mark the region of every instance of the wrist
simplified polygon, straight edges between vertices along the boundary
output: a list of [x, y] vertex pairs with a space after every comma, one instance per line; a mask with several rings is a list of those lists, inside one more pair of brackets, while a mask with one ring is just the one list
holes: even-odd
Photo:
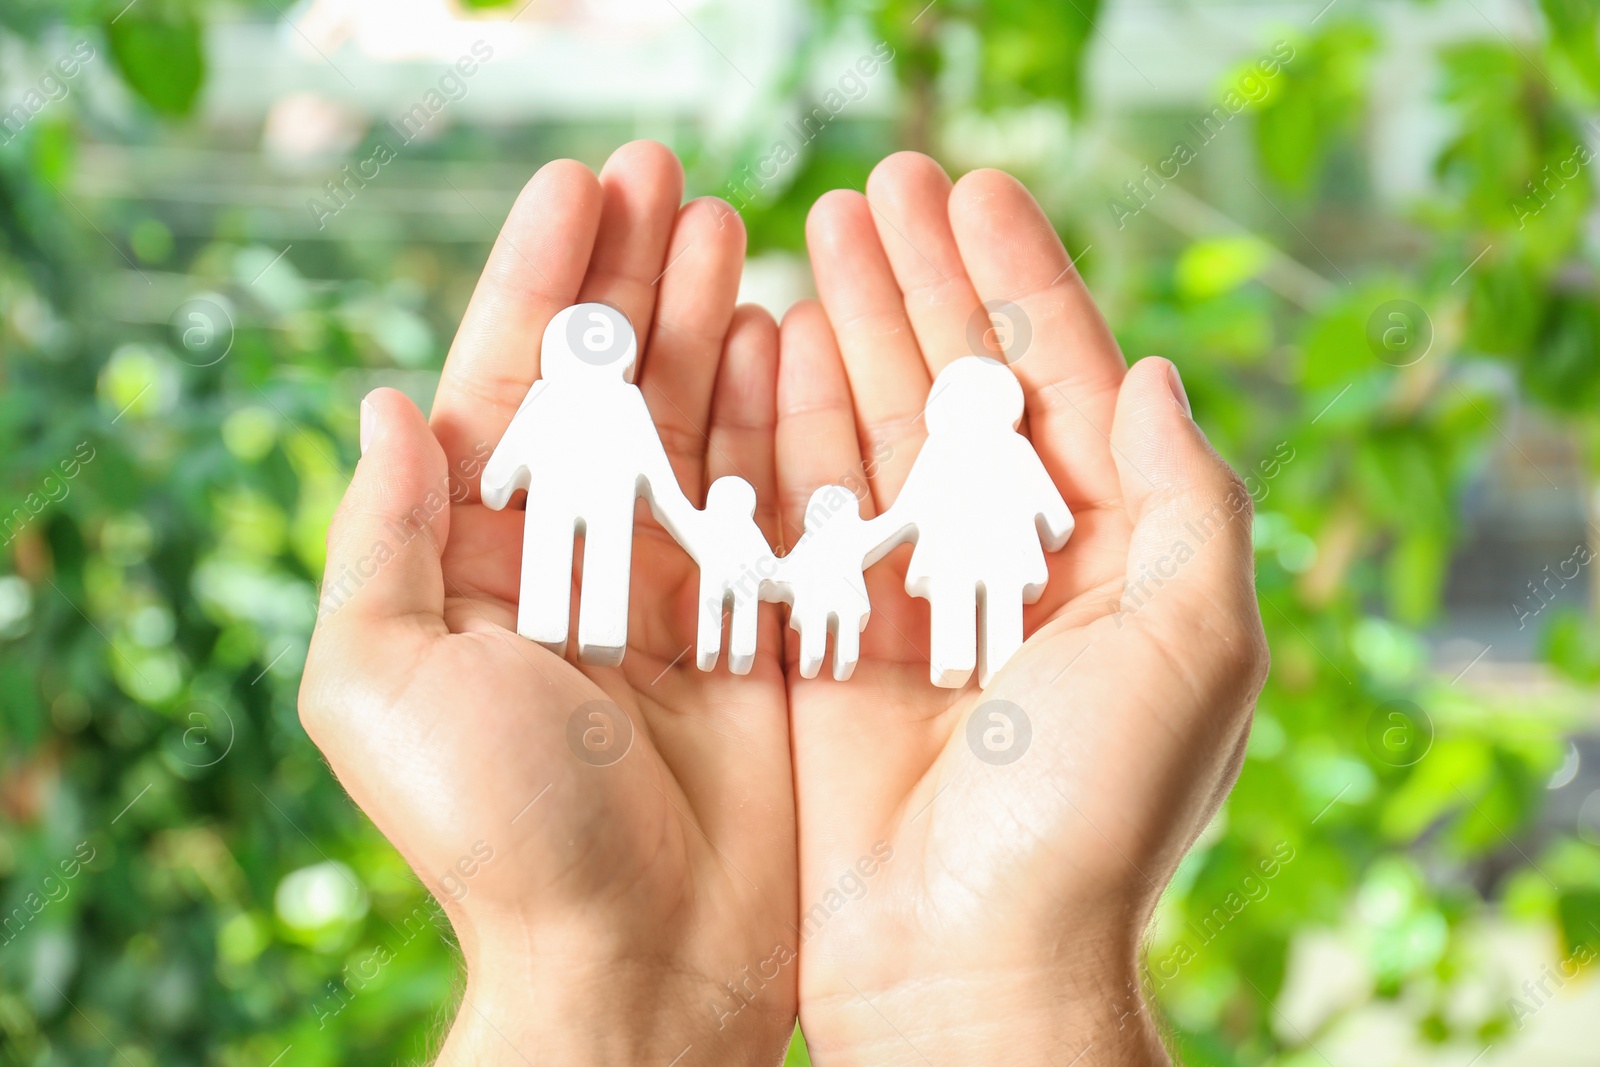
[[635, 1063], [691, 1065], [698, 1062], [768, 1067], [780, 1061], [794, 1028], [793, 989], [774, 987], [733, 1018], [718, 1019], [708, 1008], [728, 995], [686, 961], [639, 956], [610, 959], [594, 938], [574, 934], [506, 937], [491, 951], [468, 951], [466, 987], [449, 1034], [437, 1060], [438, 1067], [477, 1065], [524, 1067], [529, 1063], [556, 1062], [573, 1065]]
[[989, 970], [952, 967], [875, 990], [845, 988], [841, 994], [802, 1002], [801, 1023], [817, 1067], [852, 1067], [856, 1065], [923, 1065], [931, 1060], [945, 1067], [992, 1065], [1001, 1052], [1009, 1067], [1060, 1066], [1083, 1054], [1084, 1061], [1121, 1067], [1171, 1067], [1154, 1010], [1145, 998], [1132, 960], [1123, 965], [1067, 970], [1055, 968]]

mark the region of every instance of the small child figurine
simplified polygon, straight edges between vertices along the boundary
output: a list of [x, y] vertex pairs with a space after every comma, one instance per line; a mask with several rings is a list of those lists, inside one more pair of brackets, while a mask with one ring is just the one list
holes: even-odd
[[764, 586], [777, 572], [777, 562], [753, 517], [757, 499], [753, 487], [741, 477], [727, 476], [715, 480], [708, 490], [706, 508], [674, 517], [676, 529], [671, 529], [700, 567], [697, 666], [705, 672], [714, 669], [720, 650], [724, 606], [730, 609], [729, 644], [729, 666], [732, 673], [743, 675], [751, 670], [757, 649], [759, 604]]
[[859, 659], [860, 632], [866, 627], [870, 612], [870, 600], [862, 571], [899, 541], [892, 535], [895, 521], [888, 514], [868, 521], [860, 518], [856, 496], [843, 486], [829, 485], [817, 488], [808, 502], [805, 518], [806, 531], [793, 550], [779, 561], [778, 581], [787, 586], [787, 599], [791, 606], [790, 626], [800, 634], [799, 666], [803, 678], [815, 678], [825, 657], [826, 642], [830, 629], [835, 635], [833, 679], [843, 681], [850, 677]]

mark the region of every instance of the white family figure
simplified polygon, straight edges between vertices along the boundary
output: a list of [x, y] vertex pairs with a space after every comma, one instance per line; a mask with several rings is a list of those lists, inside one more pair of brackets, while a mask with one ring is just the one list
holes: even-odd
[[578, 656], [586, 662], [615, 665], [625, 653], [635, 503], [641, 496], [701, 569], [696, 664], [711, 671], [719, 657], [724, 615], [729, 615], [729, 666], [737, 675], [750, 671], [757, 651], [759, 602], [786, 601], [800, 639], [799, 667], [804, 678], [818, 675], [830, 633], [834, 636], [834, 679], [849, 679], [859, 658], [859, 637], [871, 612], [864, 572], [901, 542], [914, 542], [904, 588], [930, 602], [930, 676], [937, 686], [961, 687], [977, 668], [984, 686], [1023, 643], [1022, 605], [1038, 600], [1049, 577], [1044, 551], [1060, 549], [1072, 532], [1074, 519], [1028, 440], [1016, 431], [1023, 412], [1022, 388], [1006, 365], [978, 356], [959, 359], [937, 375], [926, 408], [928, 437], [893, 507], [873, 520], [861, 519], [854, 495], [841, 486], [823, 486], [810, 497], [802, 539], [787, 556], [776, 558], [754, 520], [756, 493], [742, 477], [720, 477], [708, 490], [705, 510], [696, 509], [681, 491], [640, 390], [631, 381], [638, 346], [627, 318], [607, 305], [584, 303], [556, 314], [542, 338], [541, 371], [483, 472], [481, 495], [487, 507], [504, 508], [517, 490], [528, 490], [517, 630], [561, 654], [568, 639], [575, 537], [586, 538], [578, 619]]
[[[914, 527], [915, 545], [906, 576], [905, 591], [930, 602], [930, 677], [936, 686], [960, 687], [978, 665], [983, 686], [1023, 644], [1023, 605], [1039, 600], [1049, 576], [1043, 549], [1061, 549], [1074, 529], [1074, 518], [1028, 439], [1015, 431], [1025, 410], [1022, 389], [1011, 369], [991, 358], [968, 356], [947, 365], [935, 379], [924, 411], [928, 436], [894, 504], [885, 515], [899, 531]], [[978, 630], [979, 608], [982, 616], [981, 647]]]
[[863, 572], [900, 541], [889, 527], [897, 520], [887, 515], [864, 521], [859, 515], [857, 498], [844, 486], [830, 485], [815, 489], [806, 508], [804, 534], [791, 551], [779, 561], [775, 596], [791, 605], [790, 626], [800, 634], [798, 663], [803, 678], [816, 678], [824, 659], [827, 637], [834, 634], [834, 678], [842, 682], [850, 677], [859, 659], [859, 637], [870, 615], [870, 601]]
[[638, 352], [633, 329], [624, 315], [609, 306], [591, 303], [572, 306], [555, 315], [543, 334], [540, 357], [541, 378], [535, 381], [484, 469], [480, 495], [489, 508], [502, 509], [518, 489], [528, 490], [517, 626], [518, 633], [562, 654], [568, 641], [575, 536], [581, 532], [585, 540], [578, 623], [578, 651], [582, 660], [603, 664], [619, 664], [626, 649], [631, 556], [635, 503], [642, 494], [658, 509], [693, 510], [683, 496], [640, 389], [630, 382]]
[[772, 552], [753, 517], [757, 501], [753, 487], [742, 477], [724, 476], [709, 486], [705, 511], [665, 509], [664, 524], [700, 567], [697, 664], [704, 672], [714, 669], [719, 654], [725, 609], [729, 617], [729, 667], [733, 674], [749, 673], [757, 652], [759, 603], [763, 589], [778, 567]]

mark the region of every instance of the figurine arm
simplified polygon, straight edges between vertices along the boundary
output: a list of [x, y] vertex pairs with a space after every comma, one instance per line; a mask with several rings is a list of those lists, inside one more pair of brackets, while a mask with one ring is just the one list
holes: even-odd
[[527, 457], [537, 451], [530, 425], [537, 417], [532, 410], [535, 400], [548, 386], [548, 381], [541, 379], [533, 383], [485, 466], [480, 479], [480, 496], [487, 507], [496, 510], [504, 508], [515, 491], [529, 488], [531, 480]]
[[646, 432], [640, 434], [639, 474], [642, 485], [642, 493], [650, 505], [653, 515], [670, 534], [693, 555], [692, 540], [701, 513], [684, 494], [660, 439], [641, 393], [636, 392], [635, 398]]
[[896, 504], [885, 512], [865, 522], [862, 528], [862, 543], [867, 546], [864, 553], [863, 570], [868, 569], [900, 544], [914, 540], [916, 531], [906, 506], [897, 500]]

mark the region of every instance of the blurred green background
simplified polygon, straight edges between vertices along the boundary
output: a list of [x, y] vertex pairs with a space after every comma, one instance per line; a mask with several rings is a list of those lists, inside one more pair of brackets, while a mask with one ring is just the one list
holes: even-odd
[[[741, 208], [752, 238], [744, 296], [780, 308], [807, 291], [802, 218], [822, 190], [861, 185], [875, 161], [899, 146], [930, 150], [953, 172], [1000, 165], [1037, 190], [1131, 358], [1158, 352], [1182, 366], [1197, 415], [1255, 494], [1260, 596], [1275, 658], [1238, 788], [1167, 894], [1150, 937], [1146, 979], [1187, 1064], [1589, 1064], [1600, 994], [1600, 744], [1596, 743], [1600, 312], [1591, 148], [1600, 101], [1600, 14], [1588, 0], [927, 2], [543, 0], [492, 6], [426, 1], [5, 0], [0, 17], [0, 1061], [19, 1064], [320, 1064], [424, 1061], [447, 1024], [460, 971], [447, 926], [404, 864], [345, 797], [298, 725], [295, 701], [330, 516], [354, 459], [358, 396], [386, 382], [425, 400], [495, 229], [527, 175], [561, 154], [598, 164], [623, 140], [657, 136], [686, 158], [690, 194], [722, 194]], [[371, 982], [349, 981], [381, 945], [395, 956]]]

